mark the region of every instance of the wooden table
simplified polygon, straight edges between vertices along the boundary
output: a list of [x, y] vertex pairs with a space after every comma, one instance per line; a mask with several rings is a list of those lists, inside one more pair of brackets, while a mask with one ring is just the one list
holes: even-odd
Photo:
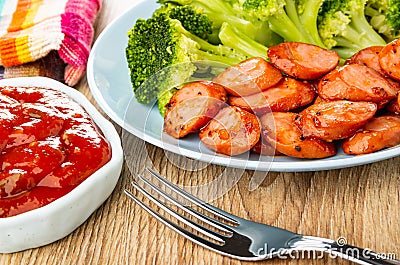
[[[400, 157], [376, 163], [338, 170], [298, 173], [268, 173], [260, 187], [253, 191], [249, 191], [249, 183], [254, 172], [250, 171], [232, 170], [232, 179], [226, 179], [224, 184], [237, 180], [228, 192], [211, 203], [237, 215], [257, 221], [287, 229], [299, 233], [336, 239], [343, 237], [351, 244], [400, 257]], [[221, 256], [194, 244], [159, 223], [125, 195], [123, 189], [128, 186], [132, 177], [126, 164], [116, 188], [107, 201], [81, 226], [68, 236], [50, 245], [13, 254], [0, 255], [0, 265], [13, 264], [94, 264], [98, 265], [159, 264], [251, 264]], [[135, 156], [129, 162], [135, 173], [142, 172], [145, 166], [151, 166], [171, 180], [179, 184], [196, 185], [208, 183], [226, 169], [221, 166], [205, 165], [203, 169], [196, 171], [185, 170], [182, 166], [197, 162], [186, 158], [172, 155], [173, 161], [178, 161], [181, 166], [176, 166], [168, 155], [161, 149], [145, 143], [134, 136], [131, 145], [140, 155]], [[102, 10], [98, 18], [96, 36], [114, 18], [135, 4], [135, 0], [104, 0]], [[305, 259], [264, 261], [257, 264], [348, 264], [338, 259], [331, 260], [326, 257], [322, 260]], [[85, 77], [76, 87], [94, 103]]]

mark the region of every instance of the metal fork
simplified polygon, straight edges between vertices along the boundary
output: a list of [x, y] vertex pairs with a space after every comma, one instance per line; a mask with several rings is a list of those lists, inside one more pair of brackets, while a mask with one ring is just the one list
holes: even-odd
[[[173, 221], [156, 211], [150, 206], [141, 201], [138, 197], [126, 189], [126, 194], [153, 216], [166, 225], [191, 241], [218, 253], [241, 260], [254, 261], [276, 258], [322, 258], [322, 253], [328, 253], [330, 257], [334, 258], [338, 257], [352, 261], [359, 264], [391, 265], [395, 264], [400, 265], [400, 260], [373, 252], [368, 249], [364, 249], [328, 239], [301, 235], [279, 228], [247, 220], [228, 213], [205, 202], [167, 181], [154, 170], [147, 168], [148, 172], [158, 181], [158, 186], [144, 176], [138, 175], [139, 180], [143, 182], [149, 189], [157, 194], [158, 199], [135, 181], [132, 182], [133, 187], [166, 213], [175, 218], [178, 222]], [[193, 205], [192, 206], [182, 203], [183, 199]], [[174, 210], [169, 204], [175, 205]]]

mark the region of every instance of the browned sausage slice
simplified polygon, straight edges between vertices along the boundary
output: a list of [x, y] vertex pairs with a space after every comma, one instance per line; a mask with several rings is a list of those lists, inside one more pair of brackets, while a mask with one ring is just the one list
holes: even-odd
[[314, 104], [317, 104], [325, 102], [329, 102], [329, 100], [327, 100], [323, 99], [319, 96], [318, 95], [314, 101]]
[[261, 134], [260, 140], [256, 143], [256, 145], [250, 150], [253, 151], [255, 153], [266, 156], [279, 155], [283, 155], [283, 154], [276, 150], [275, 146], [272, 145], [272, 143], [267, 142]]
[[385, 72], [391, 77], [399, 81], [400, 81], [400, 39], [397, 39], [387, 44], [381, 51], [379, 55], [379, 61], [380, 65]]
[[348, 97], [348, 91], [351, 90], [351, 86], [342, 80], [340, 73], [338, 69], [335, 69], [327, 74], [323, 77], [321, 78], [318, 84], [318, 95], [321, 100], [333, 100], [344, 99], [347, 95]]
[[386, 115], [372, 118], [364, 127], [362, 131], [357, 133], [343, 142], [342, 147], [345, 153], [350, 154], [366, 154], [378, 151], [382, 149], [395, 146], [400, 144], [400, 116], [396, 115]]
[[394, 114], [400, 114], [400, 101], [399, 97], [395, 99], [389, 102], [390, 103], [385, 106], [385, 109]]
[[365, 125], [366, 122], [373, 117], [377, 109], [376, 103], [366, 102], [354, 102], [342, 100], [337, 101], [323, 102], [312, 105], [300, 113], [296, 122], [302, 130], [303, 136], [308, 137], [316, 137], [326, 141], [330, 141], [347, 138], [354, 134], [358, 129]]
[[296, 42], [284, 42], [277, 45], [269, 47], [268, 52], [268, 56], [272, 64], [286, 74], [296, 78], [307, 80], [311, 80], [319, 78], [335, 68], [338, 64], [340, 60], [339, 56], [336, 52], [322, 48], [318, 46], [314, 45]]
[[276, 85], [269, 89], [259, 93], [244, 97], [236, 97], [232, 96], [228, 98], [228, 104], [240, 107], [248, 111], [254, 112], [255, 114], [260, 116], [271, 111], [282, 111], [282, 112], [291, 110], [310, 104], [315, 98], [316, 94], [311, 84], [294, 79], [289, 77], [285, 77]]
[[299, 158], [307, 158], [311, 159], [316, 158], [322, 158], [332, 156], [336, 154], [336, 150], [335, 145], [316, 138], [304, 138], [300, 129], [295, 124], [295, 120], [298, 114], [287, 112], [274, 112], [272, 113], [267, 113], [261, 117], [262, 129], [262, 134], [265, 141], [276, 147], [277, 151], [286, 155]]
[[215, 77], [213, 81], [224, 86], [229, 94], [237, 96], [245, 96], [261, 92], [276, 84], [281, 80], [282, 76], [281, 72], [264, 59], [257, 57], [250, 58], [234, 66], [228, 68], [220, 74]]
[[221, 153], [227, 155], [238, 155], [250, 150], [259, 140], [261, 132], [260, 124], [257, 117], [251, 113], [234, 106], [229, 106], [224, 108], [211, 120], [207, 126], [202, 129], [199, 134], [201, 140], [204, 145], [218, 153]]
[[176, 138], [181, 138], [190, 133], [197, 131], [204, 126], [215, 116], [226, 101], [226, 92], [223, 86], [209, 81], [198, 81], [184, 85], [173, 97], [167, 105], [164, 121], [164, 131], [168, 134]]
[[348, 65], [343, 67], [340, 72], [341, 73], [341, 77], [344, 81], [350, 85], [361, 89], [365, 89], [367, 92], [370, 88], [374, 93], [373, 89], [384, 89], [384, 92], [375, 92], [378, 94], [382, 93], [386, 94], [391, 97], [395, 97], [398, 91], [398, 87], [393, 87], [392, 83], [388, 82], [388, 79], [378, 72], [366, 66], [357, 64]]
[[393, 86], [395, 87], [397, 91], [400, 90], [400, 83], [392, 79], [382, 68], [379, 61], [379, 55], [384, 46], [371, 46], [361, 50], [355, 54], [347, 60], [346, 60], [345, 64], [359, 64], [364, 65], [373, 69], [380, 73], [384, 76], [387, 77], [387, 81]]
[[350, 64], [359, 64], [364, 65], [373, 69], [381, 73], [383, 73], [384, 72], [380, 65], [379, 60], [379, 54], [382, 49], [385, 46], [371, 46], [363, 49], [357, 52], [352, 56], [345, 61], [345, 65]]
[[399, 92], [397, 99], [397, 107], [400, 108], [400, 94]]
[[324, 99], [331, 100], [340, 99], [344, 99], [352, 101], [369, 101], [377, 103], [385, 102], [386, 103], [397, 96], [397, 87], [394, 87], [388, 80], [388, 79], [373, 69], [363, 65], [357, 64], [344, 65], [339, 69], [333, 70], [321, 79], [318, 86], [318, 94]]

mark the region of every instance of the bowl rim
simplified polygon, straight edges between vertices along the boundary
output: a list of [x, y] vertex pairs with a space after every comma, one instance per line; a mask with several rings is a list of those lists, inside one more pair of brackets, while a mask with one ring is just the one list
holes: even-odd
[[[97, 179], [109, 173], [112, 168], [114, 174], [118, 175], [117, 180], [119, 179], [123, 161], [123, 154], [120, 137], [113, 124], [103, 116], [89, 100], [87, 97], [77, 90], [53, 79], [45, 77], [19, 77], [0, 80], [0, 86], [12, 85], [13, 86], [36, 86], [46, 88], [52, 88], [65, 93], [82, 106], [102, 132], [104, 136], [111, 145], [111, 159], [105, 164], [68, 193], [52, 202], [42, 207], [38, 208], [10, 217], [0, 218], [0, 229], [25, 223], [29, 221], [30, 223], [51, 215], [59, 211], [72, 200], [80, 197], [94, 185]], [[61, 237], [51, 241], [53, 242], [63, 237]], [[77, 226], [81, 225], [87, 218]], [[99, 205], [104, 204], [103, 200]], [[87, 215], [90, 216], [94, 211]], [[114, 171], [117, 168], [118, 172]], [[114, 190], [115, 186], [111, 189]]]

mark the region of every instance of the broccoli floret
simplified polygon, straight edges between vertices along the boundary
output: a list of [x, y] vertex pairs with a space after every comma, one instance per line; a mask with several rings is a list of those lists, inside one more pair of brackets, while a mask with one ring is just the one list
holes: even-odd
[[166, 13], [170, 18], [179, 20], [184, 28], [193, 34], [203, 39], [207, 40], [209, 35], [213, 33], [213, 22], [209, 19], [207, 15], [202, 13], [202, 10], [193, 6], [184, 6], [178, 5], [171, 3], [166, 3], [156, 10], [154, 14], [155, 16], [159, 13]]
[[178, 90], [178, 89], [174, 87], [169, 89], [168, 89], [159, 93], [157, 102], [159, 111], [162, 116], [165, 116], [166, 108], [166, 106], [169, 102], [172, 97]]
[[382, 34], [387, 42], [389, 42], [395, 39], [400, 37], [400, 0], [368, 0], [365, 10], [365, 13], [371, 25], [378, 33]]
[[320, 35], [327, 48], [337, 51], [341, 58], [346, 59], [358, 51], [369, 46], [377, 46], [386, 44], [385, 40], [373, 29], [366, 19], [364, 11], [366, 3], [366, 0], [347, 0], [343, 1], [339, 0], [325, 0], [323, 3], [319, 12], [318, 21], [318, 27]]
[[268, 22], [270, 29], [287, 41], [294, 41], [315, 44], [324, 47], [324, 45], [320, 39], [317, 29], [316, 20], [321, 1], [317, 1], [275, 0], [244, 0], [241, 6], [241, 12], [243, 17], [252, 21], [257, 20]]
[[209, 37], [209, 41], [213, 43], [217, 43], [220, 41], [217, 37], [222, 24], [225, 22], [242, 32], [245, 32], [248, 37], [264, 45], [270, 46], [282, 41], [280, 37], [271, 33], [267, 22], [258, 20], [250, 20], [240, 17], [237, 7], [238, 5], [235, 0], [234, 1], [218, 0], [158, 0], [159, 3], [164, 4], [171, 3], [184, 6], [194, 7], [198, 10], [207, 15], [213, 23], [213, 34]]
[[165, 98], [164, 92], [179, 84], [185, 82], [193, 73], [196, 67], [192, 62], [202, 60], [219, 62], [228, 65], [234, 65], [246, 58], [246, 56], [228, 47], [221, 45], [213, 45], [184, 29], [180, 21], [170, 18], [167, 13], [158, 12], [149, 19], [138, 19], [133, 27], [128, 33], [128, 44], [126, 48], [126, 56], [131, 77], [131, 81], [137, 102], [148, 104], [155, 101], [161, 94]]

